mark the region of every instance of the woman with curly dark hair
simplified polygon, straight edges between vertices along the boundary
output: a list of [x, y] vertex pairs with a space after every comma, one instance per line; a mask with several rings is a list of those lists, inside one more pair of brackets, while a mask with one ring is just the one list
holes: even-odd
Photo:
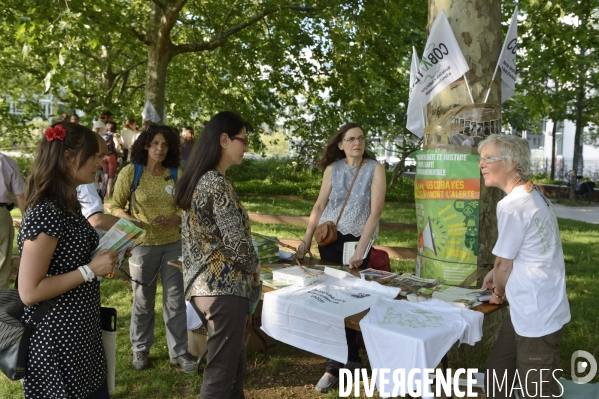
[[[186, 320], [186, 309], [183, 297], [183, 278], [180, 271], [166, 264], [169, 260], [177, 259], [181, 254], [181, 235], [179, 227], [181, 220], [181, 210], [176, 207], [173, 196], [175, 184], [181, 173], [179, 169], [179, 139], [168, 126], [150, 125], [143, 131], [133, 145], [131, 151], [131, 164], [126, 166], [120, 173], [116, 183], [110, 212], [115, 216], [138, 220], [145, 232], [137, 241], [129, 260], [130, 272], [133, 282], [134, 297], [131, 316], [130, 335], [133, 352], [133, 366], [140, 370], [147, 368], [149, 363], [148, 356], [154, 341], [156, 278], [160, 272], [163, 289], [163, 316], [166, 327], [167, 343], [172, 364], [178, 364], [186, 371], [194, 371], [195, 361], [188, 351]], [[124, 210], [128, 204], [129, 214]], [[136, 188], [132, 189], [135, 180]]]

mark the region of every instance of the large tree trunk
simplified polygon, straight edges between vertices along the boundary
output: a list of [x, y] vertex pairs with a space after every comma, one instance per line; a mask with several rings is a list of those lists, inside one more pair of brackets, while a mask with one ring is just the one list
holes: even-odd
[[164, 106], [168, 64], [169, 64], [174, 55], [173, 48], [174, 47], [170, 37], [171, 31], [178, 18], [180, 12], [187, 0], [167, 0], [158, 4], [158, 2], [153, 2], [150, 17], [150, 22], [149, 27], [145, 35], [145, 41], [148, 54], [145, 93], [146, 100], [150, 100], [156, 110], [159, 117], [163, 119], [161, 124], [167, 123], [164, 119], [165, 113]]
[[[159, 117], [164, 119], [164, 110], [167, 70], [170, 59], [168, 47], [168, 43], [164, 43], [165, 40], [158, 40], [157, 43], [152, 43], [147, 46], [147, 56], [148, 54], [146, 81], [145, 91], [146, 99], [150, 101], [156, 110]], [[165, 119], [160, 122], [165, 125]]]
[[[470, 67], [470, 71], [466, 75], [472, 91], [472, 95], [475, 102], [483, 102], [485, 98], [502, 46], [501, 31], [501, 0], [475, 0], [467, 2], [447, 0], [429, 0], [429, 26], [430, 28], [440, 10], [444, 10], [464, 56]], [[493, 264], [493, 256], [491, 252], [497, 238], [496, 213], [496, 205], [502, 195], [500, 190], [495, 188], [486, 188], [481, 178], [481, 197], [479, 235], [479, 264]], [[455, 105], [462, 105], [472, 103], [463, 79], [455, 82], [437, 95], [427, 108], [428, 124], [432, 124]], [[501, 104], [500, 74], [498, 71], [488, 99], [489, 103]], [[472, 150], [476, 154], [476, 147]]]

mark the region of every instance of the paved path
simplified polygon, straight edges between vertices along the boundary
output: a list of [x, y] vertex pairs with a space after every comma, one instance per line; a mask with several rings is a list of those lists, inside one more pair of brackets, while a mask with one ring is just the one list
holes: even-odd
[[557, 217], [561, 218], [570, 219], [587, 222], [588, 223], [599, 224], [599, 204], [594, 203], [592, 206], [576, 207], [566, 206], [558, 204], [553, 204]]

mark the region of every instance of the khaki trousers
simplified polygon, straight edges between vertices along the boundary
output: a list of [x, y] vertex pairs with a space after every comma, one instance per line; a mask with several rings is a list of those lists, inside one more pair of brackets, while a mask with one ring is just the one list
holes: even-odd
[[510, 391], [517, 372], [522, 388], [519, 392], [521, 398], [561, 397], [561, 388], [557, 381], [561, 375], [560, 364], [559, 346], [563, 328], [553, 333], [540, 337], [533, 338], [520, 336], [515, 331], [508, 312], [501, 326], [497, 340], [487, 364], [487, 398], [510, 398]]
[[0, 207], [0, 289], [5, 289], [9, 287], [9, 283], [12, 266], [12, 250], [14, 234], [13, 220], [9, 211], [4, 207]]

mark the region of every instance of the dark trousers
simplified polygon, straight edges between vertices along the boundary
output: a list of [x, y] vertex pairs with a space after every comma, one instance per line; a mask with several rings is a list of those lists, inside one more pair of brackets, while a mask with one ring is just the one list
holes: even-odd
[[200, 318], [208, 333], [207, 350], [207, 363], [204, 370], [203, 379], [200, 395], [201, 399], [244, 399], [243, 383], [246, 373], [246, 352], [244, 340], [244, 335], [249, 309], [249, 301], [246, 297], [232, 296], [193, 297], [194, 304]]
[[[348, 234], [342, 234], [338, 232], [337, 235], [337, 240], [330, 245], [325, 247], [318, 246], [321, 259], [327, 261], [336, 263], [341, 264], [343, 263], [343, 247], [345, 242], [359, 241], [360, 237], [358, 237]], [[360, 267], [362, 269], [366, 269], [370, 259], [370, 251], [367, 256]]]
[[129, 149], [124, 149], [123, 148], [122, 153], [121, 166], [120, 164], [121, 169], [123, 168], [129, 163], [128, 160]]
[[[336, 241], [330, 245], [325, 247], [318, 246], [321, 259], [331, 262], [342, 264], [343, 260], [343, 246], [345, 242], [359, 241], [360, 238], [349, 234], [342, 234], [338, 232]], [[361, 362], [359, 354], [359, 350], [364, 347], [363, 340], [361, 332], [346, 327], [345, 329], [348, 348], [348, 362]], [[337, 377], [339, 373], [339, 369], [345, 365], [332, 359], [327, 359], [325, 371]], [[370, 251], [360, 267], [362, 269], [366, 269], [370, 258]]]
[[[517, 371], [523, 389], [519, 393], [522, 398], [533, 397], [561, 397], [561, 389], [556, 380], [561, 374], [560, 370], [553, 372], [560, 368], [559, 345], [563, 328], [553, 333], [540, 337], [531, 338], [518, 335], [515, 331], [508, 312], [502, 323], [497, 340], [487, 364], [487, 398], [510, 398], [510, 391]], [[501, 382], [506, 375], [505, 382]]]
[[106, 381], [94, 392], [86, 397], [85, 399], [108, 399], [109, 397], [108, 385]]

